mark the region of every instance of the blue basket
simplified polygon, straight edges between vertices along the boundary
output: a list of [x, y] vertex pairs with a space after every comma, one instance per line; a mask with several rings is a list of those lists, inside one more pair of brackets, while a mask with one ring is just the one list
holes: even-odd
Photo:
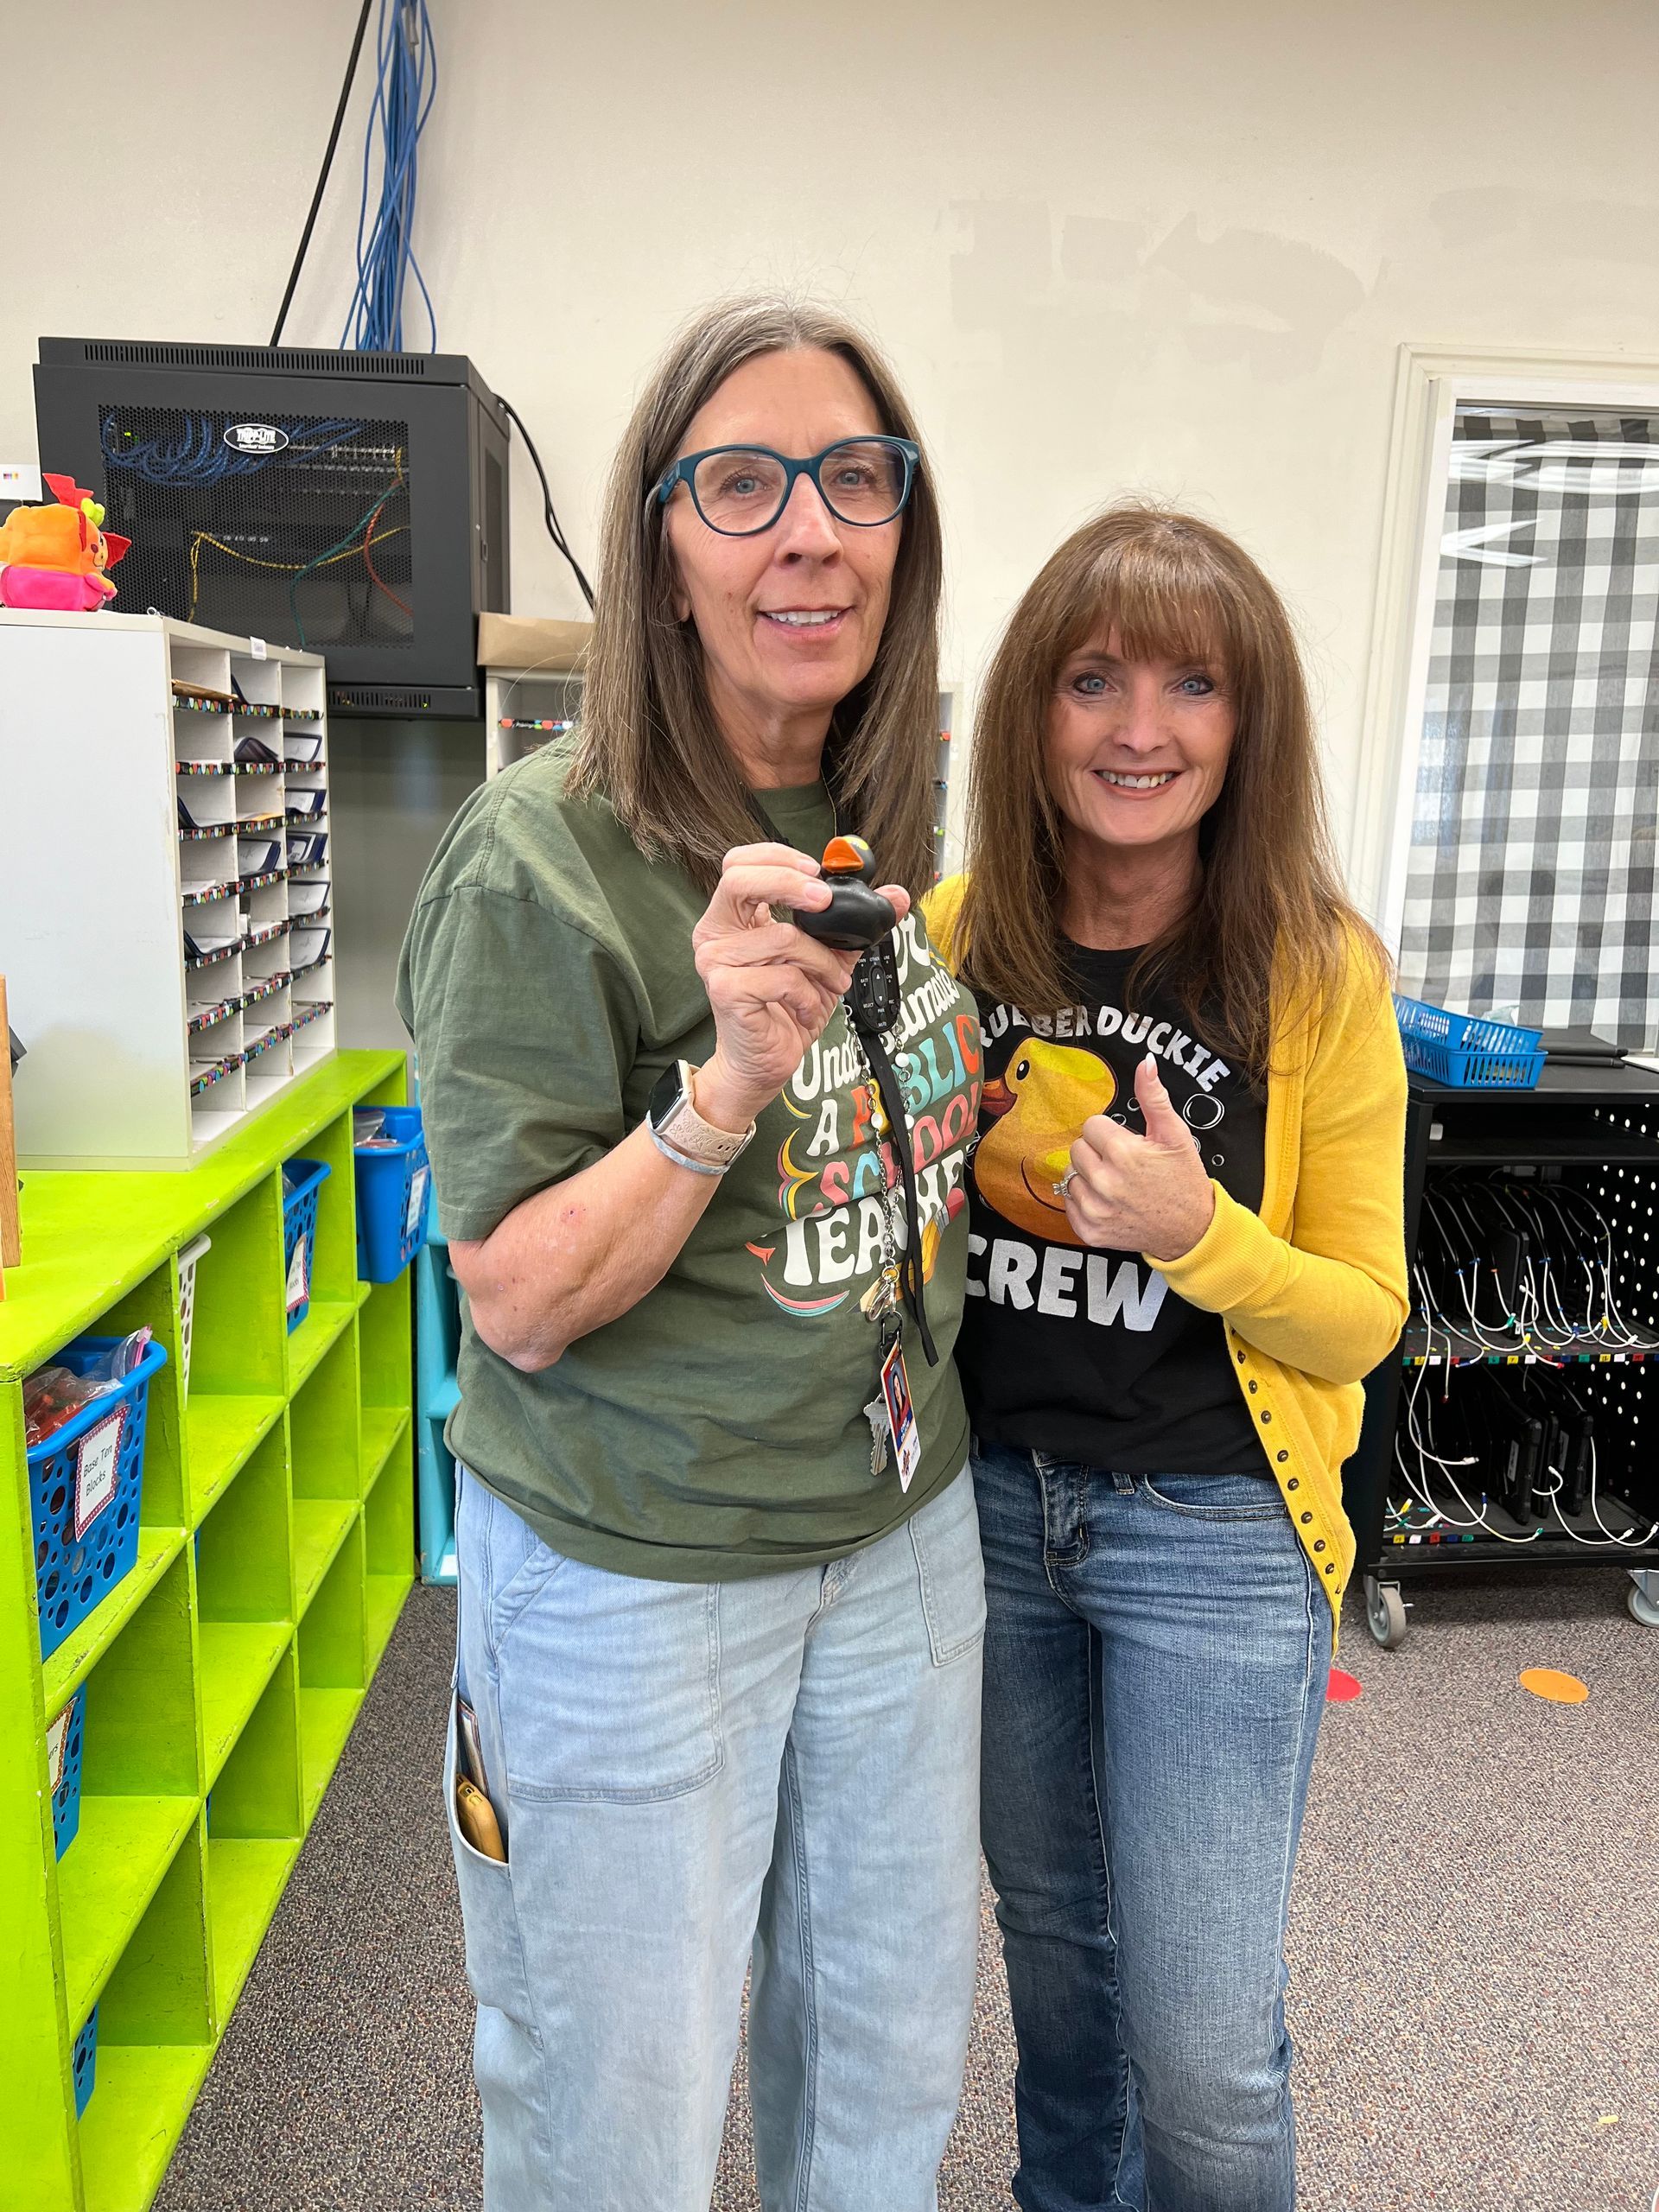
[[1452, 1013], [1397, 993], [1394, 999], [1407, 1066], [1413, 1071], [1452, 1088], [1526, 1090], [1536, 1086], [1546, 1060], [1540, 1031]]
[[[137, 1366], [112, 1392], [94, 1400], [28, 1452], [42, 1658], [49, 1656], [137, 1562], [149, 1383], [167, 1361], [164, 1349], [152, 1341]], [[53, 1362], [83, 1375], [118, 1338], [86, 1336], [62, 1350]]]
[[377, 1283], [394, 1281], [403, 1273], [424, 1239], [431, 1172], [418, 1107], [384, 1108], [383, 1134], [395, 1141], [354, 1151], [358, 1228], [358, 1272], [359, 1279]]
[[286, 1163], [283, 1169], [284, 1261], [288, 1331], [291, 1333], [300, 1326], [308, 1314], [315, 1263], [319, 1192], [332, 1171], [327, 1163], [296, 1158]]
[[56, 1859], [61, 1860], [79, 1830], [86, 1688], [84, 1683], [48, 1731], [48, 1764], [52, 1783], [52, 1803]]
[[83, 2115], [92, 2094], [95, 2082], [98, 2006], [94, 2007], [75, 2039], [72, 2052], [72, 2069], [78, 2118]]

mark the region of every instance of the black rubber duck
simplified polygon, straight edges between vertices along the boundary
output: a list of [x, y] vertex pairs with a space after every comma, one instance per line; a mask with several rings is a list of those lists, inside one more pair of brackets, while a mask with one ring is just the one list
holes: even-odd
[[826, 909], [791, 909], [791, 918], [806, 934], [837, 950], [866, 950], [894, 929], [898, 917], [892, 903], [872, 888], [876, 865], [872, 848], [861, 837], [837, 835], [826, 847], [822, 861], [823, 876], [831, 887], [831, 902]]

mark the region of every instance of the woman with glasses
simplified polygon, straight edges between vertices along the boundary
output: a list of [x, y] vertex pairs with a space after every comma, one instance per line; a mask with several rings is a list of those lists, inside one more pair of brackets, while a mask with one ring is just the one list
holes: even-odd
[[[961, 1392], [951, 1365], [967, 1242], [961, 1177], [977, 1105], [977, 1023], [911, 905], [930, 877], [941, 537], [910, 412], [872, 346], [836, 315], [754, 302], [701, 315], [658, 366], [624, 437], [609, 489], [596, 623], [578, 730], [497, 778], [463, 809], [429, 868], [406, 942], [399, 1001], [417, 1043], [441, 1219], [465, 1298], [457, 1413], [460, 1656], [446, 1785], [473, 1982], [489, 2211], [706, 2212], [716, 2165], [747, 1969], [756, 2158], [763, 2204], [926, 2212], [957, 2101], [971, 2009], [977, 1916], [977, 1753], [982, 1585]], [[819, 855], [856, 868], [868, 840], [894, 919], [869, 1021], [849, 1020], [859, 935], [834, 922]]]
[[1359, 1433], [1364, 1375], [1392, 1349], [1408, 1310], [1402, 1216], [1405, 1077], [1382, 952], [1344, 899], [1325, 839], [1313, 719], [1289, 620], [1266, 576], [1234, 542], [1192, 517], [1130, 505], [1088, 524], [1056, 552], [1014, 611], [991, 669], [974, 732], [968, 872], [933, 894], [931, 921], [976, 993], [986, 1041], [982, 1129], [970, 1170], [969, 1306], [957, 1351], [970, 1409], [989, 1617], [985, 1652], [983, 1837], [1005, 1946], [1018, 2049], [1019, 2204], [1027, 2212], [1292, 2212], [1295, 2183], [1282, 1955], [1287, 1897], [1341, 1595], [1354, 1555], [1339, 1478]]

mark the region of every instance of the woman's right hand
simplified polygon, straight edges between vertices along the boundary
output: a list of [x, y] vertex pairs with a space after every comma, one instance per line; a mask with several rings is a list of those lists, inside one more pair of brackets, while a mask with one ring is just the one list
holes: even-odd
[[[859, 954], [823, 946], [790, 923], [774, 920], [772, 908], [825, 908], [831, 896], [816, 861], [779, 842], [735, 848], [725, 855], [721, 880], [692, 935], [696, 966], [706, 988], [716, 1025], [716, 1050], [697, 1073], [695, 1100], [697, 1113], [716, 1127], [745, 1129], [782, 1088], [826, 1025], [849, 982]], [[900, 919], [909, 909], [908, 894], [900, 887], [885, 887]]]

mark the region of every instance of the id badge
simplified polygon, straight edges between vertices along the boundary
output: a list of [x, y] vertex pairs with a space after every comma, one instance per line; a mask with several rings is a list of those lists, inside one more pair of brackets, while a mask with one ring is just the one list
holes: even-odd
[[880, 1379], [882, 1396], [887, 1410], [901, 1491], [907, 1491], [920, 1462], [920, 1442], [901, 1344], [895, 1341], [881, 1363]]

